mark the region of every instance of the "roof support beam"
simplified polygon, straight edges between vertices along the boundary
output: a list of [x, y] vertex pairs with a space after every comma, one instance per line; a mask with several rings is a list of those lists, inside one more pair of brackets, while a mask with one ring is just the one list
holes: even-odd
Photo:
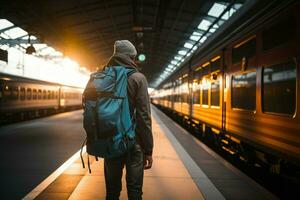
[[5, 27], [7, 28], [0, 29], [0, 33], [2, 33], [6, 31], [16, 27], [17, 26], [12, 25], [14, 26]]
[[[15, 46], [21, 44], [28, 44], [28, 39], [1, 39], [0, 41], [0, 45], [2, 45], [6, 44], [10, 46]], [[30, 40], [30, 43], [33, 44], [39, 44], [42, 43], [38, 40]]]

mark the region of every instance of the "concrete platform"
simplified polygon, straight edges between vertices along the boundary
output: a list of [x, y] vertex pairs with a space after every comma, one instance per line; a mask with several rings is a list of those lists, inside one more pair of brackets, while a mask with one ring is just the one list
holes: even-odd
[[[185, 166], [164, 132], [160, 124], [154, 116], [153, 119], [153, 130], [155, 145], [153, 156], [154, 161], [153, 166], [150, 170], [146, 170], [145, 174], [143, 190], [143, 199], [165, 199], [182, 200], [180, 199], [199, 200], [204, 199], [202, 192], [195, 183]], [[40, 191], [36, 189], [27, 195], [24, 199], [52, 199], [50, 200], [59, 199], [86, 200], [101, 199], [105, 199], [105, 184], [103, 170], [103, 161], [102, 159], [98, 161], [92, 160], [91, 166], [92, 172], [90, 175], [87, 170], [82, 168], [80, 159], [78, 158], [50, 184], [49, 182], [43, 184], [49, 184], [44, 190]], [[127, 199], [126, 184], [125, 179], [123, 179], [123, 187], [120, 199]]]
[[[248, 177], [219, 156], [202, 143], [194, 138], [185, 130], [156, 108], [152, 106], [152, 116], [154, 140], [155, 147], [153, 157], [154, 161], [153, 166], [150, 170], [146, 170], [145, 174], [143, 192], [143, 199], [148, 200], [192, 200], [211, 199], [215, 200], [232, 199], [276, 199], [276, 197], [253, 181]], [[79, 156], [79, 152], [77, 152], [59, 168], [39, 185], [23, 199], [54, 200], [63, 200], [67, 199], [76, 200], [84, 200], [105, 199], [105, 184], [103, 170], [103, 160], [96, 161], [92, 159], [91, 165], [92, 173], [88, 173], [87, 169], [83, 169], [81, 163]], [[126, 184], [123, 178], [123, 187], [120, 198], [122, 200], [127, 199]]]

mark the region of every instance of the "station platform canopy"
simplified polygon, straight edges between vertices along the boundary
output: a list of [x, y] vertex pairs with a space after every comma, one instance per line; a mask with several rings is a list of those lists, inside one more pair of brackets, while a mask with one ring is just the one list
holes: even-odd
[[[212, 35], [241, 8], [248, 2], [247, 0], [199, 1], [176, 0], [172, 1], [160, 0], [150, 1], [134, 0], [128, 1], [118, 0], [110, 1], [106, 0], [100, 1], [96, 0], [76, 1], [37, 1], [8, 1], [0, 7], [0, 18], [9, 20], [15, 25], [2, 28], [0, 26], [0, 33], [8, 32], [18, 27], [28, 32], [25, 38], [22, 33], [11, 40], [6, 39], [6, 43], [12, 45], [18, 40], [26, 41], [31, 34], [32, 41], [36, 40], [50, 45], [56, 49], [87, 67], [92, 71], [105, 65], [112, 53], [114, 41], [122, 39], [127, 39], [133, 42], [137, 48], [142, 69], [152, 87], [156, 86], [178, 68], [184, 62]], [[38, 47], [36, 43], [32, 45]]]

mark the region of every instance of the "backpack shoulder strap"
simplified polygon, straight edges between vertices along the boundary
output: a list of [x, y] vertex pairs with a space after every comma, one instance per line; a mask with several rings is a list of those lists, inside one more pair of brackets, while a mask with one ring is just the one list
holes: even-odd
[[134, 68], [129, 68], [131, 69], [127, 69], [127, 76], [128, 78], [133, 74], [137, 72], [138, 72], [138, 70]]

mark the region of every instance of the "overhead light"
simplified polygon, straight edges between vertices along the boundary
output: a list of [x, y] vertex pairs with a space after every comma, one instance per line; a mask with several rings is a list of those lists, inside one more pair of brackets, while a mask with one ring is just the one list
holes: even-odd
[[36, 53], [36, 51], [33, 45], [32, 44], [26, 48], [26, 54], [31, 54]]
[[145, 54], [139, 54], [138, 56], [138, 60], [142, 62], [143, 62], [147, 59], [146, 58]]
[[28, 43], [31, 45], [27, 47], [26, 50], [26, 54], [31, 54], [36, 53], [36, 51], [33, 45], [31, 44], [30, 43], [30, 34], [28, 37]]

